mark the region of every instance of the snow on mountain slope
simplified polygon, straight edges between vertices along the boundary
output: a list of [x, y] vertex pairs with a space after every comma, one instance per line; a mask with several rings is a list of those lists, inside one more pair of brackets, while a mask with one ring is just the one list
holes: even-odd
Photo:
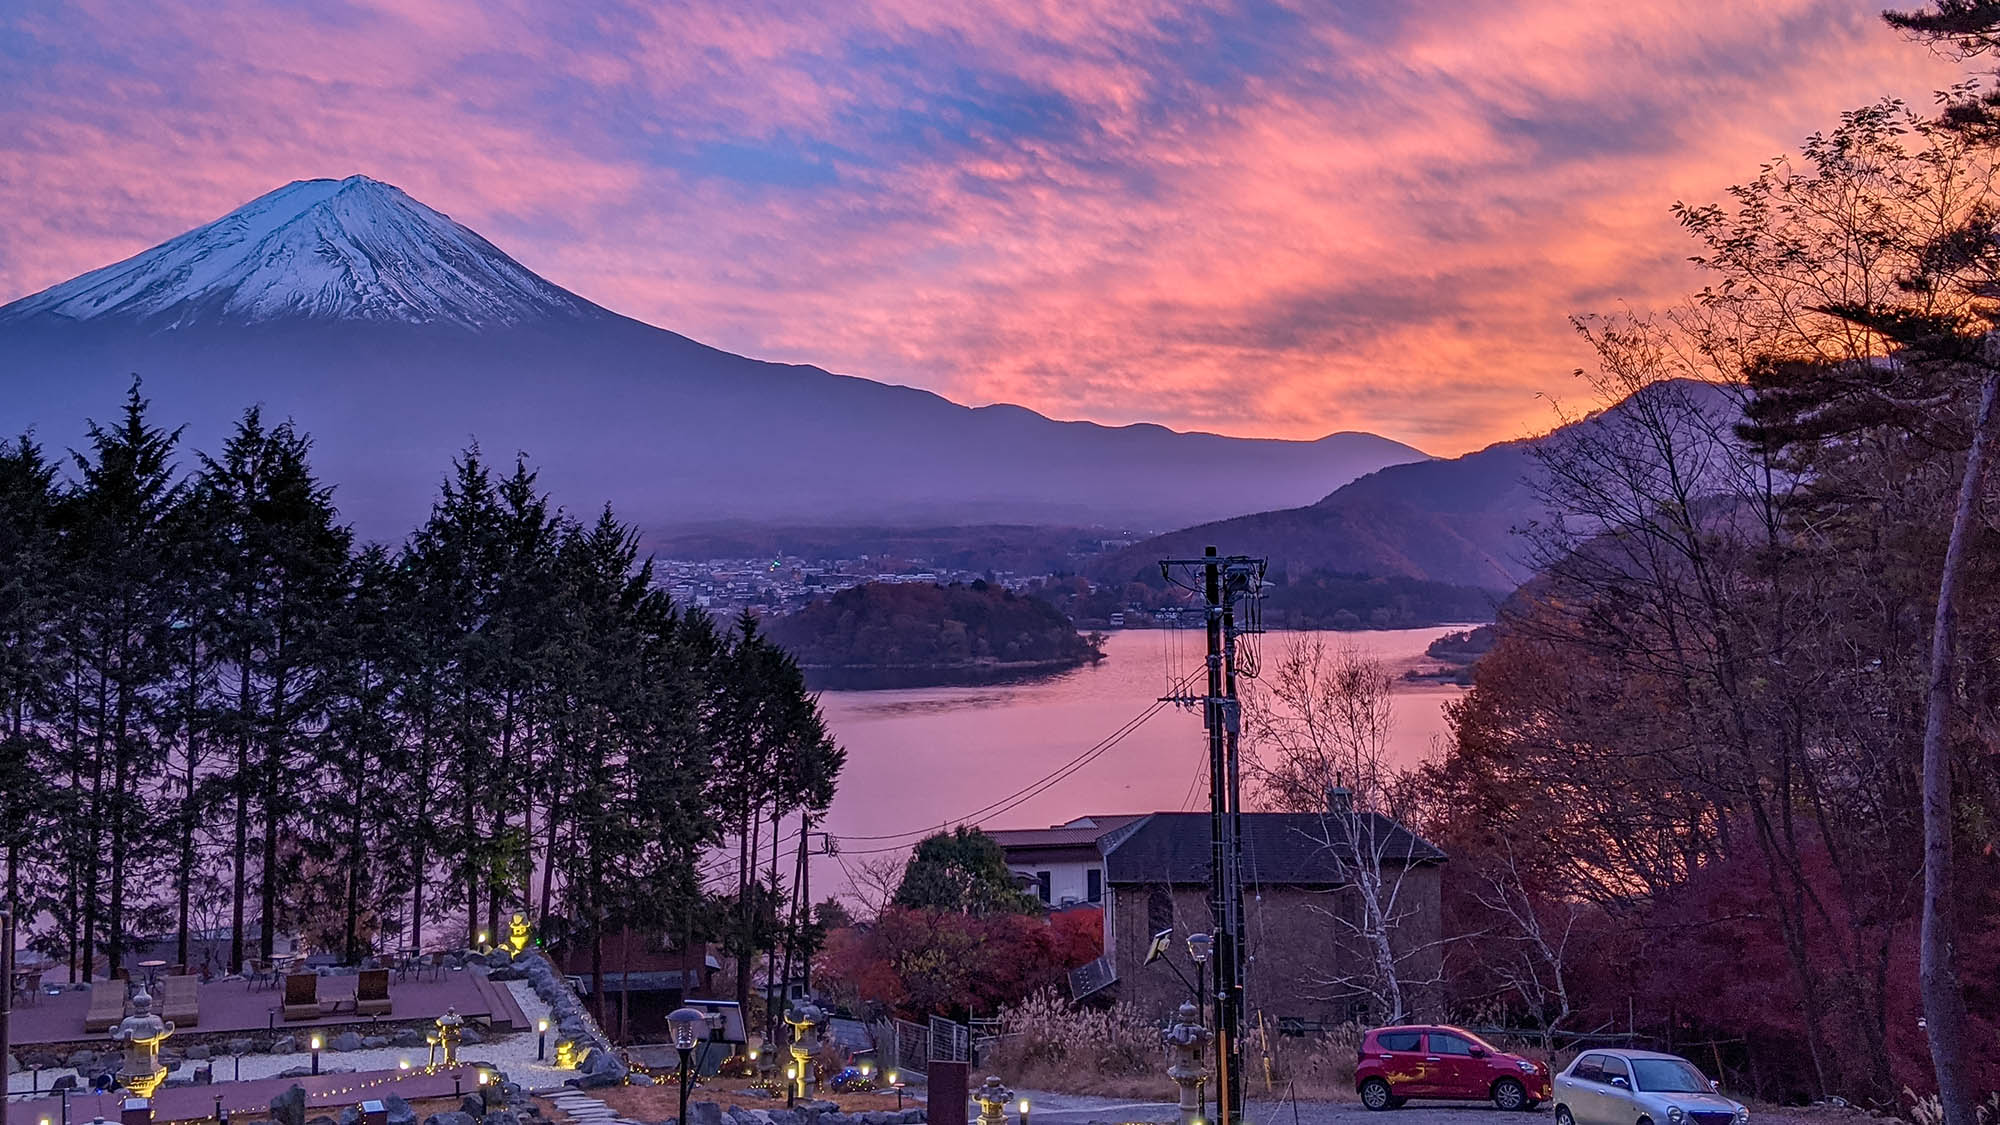
[[476, 329], [610, 314], [531, 273], [474, 232], [387, 184], [360, 175], [345, 180], [299, 180], [258, 198], [223, 217], [119, 263], [87, 273], [0, 309], [0, 324], [52, 317], [75, 322], [114, 317], [161, 329], [178, 329], [201, 323], [245, 324], [291, 318], [457, 325]]

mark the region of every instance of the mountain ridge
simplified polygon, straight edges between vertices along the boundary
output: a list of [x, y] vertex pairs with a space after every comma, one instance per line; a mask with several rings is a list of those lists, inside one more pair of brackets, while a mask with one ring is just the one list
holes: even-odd
[[1207, 522], [1146, 540], [1105, 557], [1092, 570], [1102, 578], [1151, 580], [1157, 558], [1198, 554], [1207, 544], [1225, 545], [1228, 552], [1267, 557], [1274, 573], [1293, 580], [1317, 572], [1408, 577], [1509, 593], [1533, 575], [1534, 564], [1518, 530], [1549, 518], [1537, 494], [1540, 482], [1537, 452], [1632, 410], [1639, 395], [1654, 393], [1690, 395], [1693, 406], [1727, 425], [1723, 412], [1735, 410], [1718, 388], [1688, 380], [1667, 380], [1581, 419], [1569, 421], [1544, 434], [1498, 442], [1464, 455], [1387, 466], [1347, 483], [1315, 502]]
[[56, 443], [81, 433], [83, 418], [108, 413], [136, 372], [165, 420], [191, 423], [190, 444], [211, 450], [240, 410], [255, 403], [313, 433], [343, 508], [375, 530], [406, 527], [421, 517], [453, 454], [474, 439], [491, 453], [529, 452], [562, 503], [585, 510], [607, 500], [648, 528], [714, 519], [1029, 522], [1158, 529], [1311, 498], [1380, 466], [1423, 459], [1423, 452], [1375, 434], [1345, 432], [1305, 442], [1051, 419], [1014, 403], [966, 407], [927, 390], [739, 356], [600, 307], [532, 273], [480, 236], [385, 183], [355, 178], [296, 181], [144, 252], [0, 307], [0, 430], [37, 426]]

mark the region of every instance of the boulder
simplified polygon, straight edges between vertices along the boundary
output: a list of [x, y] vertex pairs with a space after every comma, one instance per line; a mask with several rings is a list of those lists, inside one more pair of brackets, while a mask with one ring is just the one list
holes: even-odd
[[489, 969], [503, 969], [511, 967], [513, 962], [513, 956], [510, 951], [504, 948], [496, 948], [486, 956], [484, 963]]
[[391, 1046], [391, 1040], [388, 1036], [373, 1035], [362, 1037], [363, 1049], [381, 1049]]
[[236, 1037], [228, 1040], [226, 1045], [228, 1053], [232, 1055], [240, 1055], [252, 1053], [255, 1049], [255, 1044], [252, 1039], [245, 1037]]
[[5, 1062], [4, 1071], [7, 1076], [19, 1072], [23, 1069], [22, 1065], [15, 1055], [8, 1053], [5, 1057]]
[[484, 1038], [475, 1028], [468, 1026], [461, 1029], [460, 1040], [461, 1045], [479, 1045], [484, 1043]]
[[274, 1040], [270, 1046], [269, 1051], [273, 1054], [292, 1054], [298, 1052], [298, 1044], [296, 1038], [291, 1035], [283, 1035]]
[[334, 1037], [329, 1045], [333, 1051], [344, 1052], [361, 1050], [363, 1046], [362, 1036], [351, 1030], [342, 1033]]
[[799, 1125], [799, 1116], [794, 1110], [773, 1108], [767, 1112], [771, 1125]]
[[334, 1118], [324, 1115], [317, 1115], [307, 1119], [306, 1125], [338, 1125]]
[[477, 1125], [477, 1119], [461, 1111], [455, 1111], [442, 1114], [435, 1114], [423, 1119], [423, 1125]]
[[51, 1084], [50, 1089], [52, 1093], [64, 1090], [74, 1090], [78, 1088], [79, 1084], [78, 1076], [74, 1074], [60, 1076]]
[[66, 1065], [84, 1072], [97, 1064], [97, 1053], [93, 1050], [78, 1050], [66, 1058]]
[[458, 1110], [476, 1119], [483, 1118], [487, 1111], [486, 1099], [481, 1095], [476, 1093], [463, 1096]]
[[382, 1098], [388, 1125], [416, 1125], [417, 1118], [414, 1109], [405, 1099], [398, 1095], [391, 1094]]
[[427, 1045], [424, 1034], [419, 1030], [412, 1028], [405, 1028], [395, 1033], [391, 1041], [391, 1045], [401, 1048], [423, 1047]]
[[282, 1078], [300, 1078], [312, 1075], [312, 1068], [308, 1064], [288, 1068], [278, 1073], [275, 1077]]
[[212, 1053], [212, 1048], [206, 1044], [197, 1043], [188, 1045], [183, 1052], [187, 1059], [199, 1061], [211, 1059]]
[[302, 1086], [295, 1084], [269, 1102], [272, 1119], [280, 1125], [304, 1125], [305, 1119], [306, 1093]]
[[687, 1125], [723, 1125], [723, 1112], [719, 1103], [712, 1101], [694, 1101], [689, 1104]]
[[486, 1113], [481, 1120], [481, 1125], [520, 1125], [520, 1119], [518, 1115], [510, 1111], [500, 1110]]
[[577, 1078], [570, 1080], [579, 1089], [590, 1089], [605, 1088], [619, 1085], [622, 1079], [607, 1072], [602, 1073], [584, 1074]]

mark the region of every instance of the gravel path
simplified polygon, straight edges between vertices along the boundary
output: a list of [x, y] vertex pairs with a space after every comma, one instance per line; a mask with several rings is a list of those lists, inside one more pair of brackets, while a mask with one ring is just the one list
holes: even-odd
[[[1539, 1114], [1504, 1113], [1488, 1103], [1415, 1103], [1395, 1111], [1375, 1114], [1357, 1103], [1309, 1101], [1271, 1102], [1251, 1099], [1245, 1117], [1255, 1125], [1471, 1125], [1546, 1124], [1548, 1118]], [[1015, 1092], [1030, 1099], [1032, 1121], [1051, 1119], [1061, 1125], [1086, 1125], [1090, 1122], [1171, 1122], [1177, 1119], [1178, 1107], [1171, 1103], [1143, 1102], [1025, 1090]]]

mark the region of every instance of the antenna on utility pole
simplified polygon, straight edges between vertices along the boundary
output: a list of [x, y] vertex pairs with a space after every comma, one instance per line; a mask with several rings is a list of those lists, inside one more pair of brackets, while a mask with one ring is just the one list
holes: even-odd
[[[1237, 697], [1237, 637], [1262, 632], [1258, 602], [1267, 560], [1238, 555], [1220, 556], [1211, 545], [1200, 558], [1161, 560], [1162, 574], [1169, 582], [1200, 591], [1204, 606], [1207, 637], [1207, 684], [1203, 695], [1166, 697], [1177, 702], [1202, 704], [1209, 745], [1211, 841], [1210, 904], [1216, 952], [1209, 962], [1213, 986], [1213, 1026], [1217, 1065], [1217, 1125], [1235, 1125], [1241, 1118], [1243, 1099], [1242, 1027], [1244, 1004], [1246, 931], [1244, 923], [1242, 872], [1242, 818], [1239, 758], [1240, 712]], [[1174, 575], [1177, 567], [1189, 573], [1191, 581], [1183, 582]], [[1246, 603], [1240, 621], [1237, 612], [1238, 602]]]

